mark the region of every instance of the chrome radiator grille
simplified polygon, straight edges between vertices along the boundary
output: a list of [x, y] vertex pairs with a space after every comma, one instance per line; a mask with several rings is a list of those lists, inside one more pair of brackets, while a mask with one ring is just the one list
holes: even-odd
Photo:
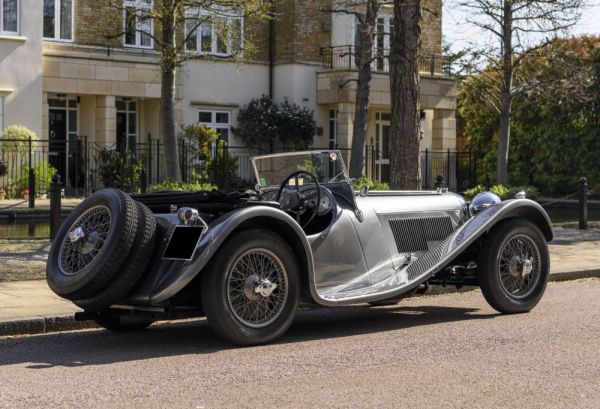
[[447, 243], [452, 237], [448, 237], [447, 239], [435, 245], [431, 250], [424, 254], [409, 266], [407, 270], [408, 276], [409, 281], [411, 281], [429, 270], [439, 262], [443, 256], [443, 251]]
[[453, 231], [452, 221], [449, 216], [435, 216], [433, 217], [411, 218], [398, 218], [389, 220], [390, 225], [396, 244], [399, 253], [405, 253], [429, 250], [428, 246], [428, 242], [445, 240]]

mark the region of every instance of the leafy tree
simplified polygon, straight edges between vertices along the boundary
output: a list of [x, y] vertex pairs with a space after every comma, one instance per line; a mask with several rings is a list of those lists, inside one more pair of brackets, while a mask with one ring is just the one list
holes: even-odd
[[498, 183], [506, 184], [508, 179], [508, 157], [511, 135], [511, 119], [514, 115], [514, 98], [524, 91], [523, 87], [516, 86], [515, 79], [525, 59], [547, 44], [548, 40], [533, 48], [531, 39], [541, 35], [554, 36], [569, 29], [579, 19], [579, 11], [583, 0], [456, 0], [455, 2], [469, 13], [468, 22], [482, 29], [495, 39], [485, 47], [474, 52], [468, 64], [471, 71], [480, 73], [471, 83], [481, 81], [483, 86], [478, 88], [487, 104], [495, 110], [499, 123], [499, 131], [497, 149], [497, 172], [496, 176]]
[[377, 16], [381, 6], [391, 2], [378, 0], [340, 0], [333, 3], [332, 7], [323, 9], [326, 11], [339, 14], [348, 14], [354, 16], [356, 20], [354, 62], [358, 70], [355, 105], [353, 125], [350, 170], [350, 177], [358, 178], [362, 175], [364, 166], [364, 150], [368, 121], [368, 111], [370, 88], [372, 73], [371, 65], [374, 59], [373, 52], [374, 40], [377, 29]]
[[[591, 185], [600, 187], [600, 171], [596, 153], [600, 151], [600, 115], [597, 110], [600, 105], [600, 42], [598, 37], [585, 37], [566, 40], [554, 40], [523, 59], [516, 85], [524, 90], [515, 96], [514, 104], [521, 108], [512, 112], [512, 142], [510, 152], [508, 179], [511, 185], [529, 184], [538, 186], [545, 194], [564, 194], [574, 192], [579, 177], [586, 176]], [[470, 148], [486, 153], [484, 160], [478, 162], [480, 168], [477, 172], [493, 175], [499, 131], [497, 125], [497, 113], [482, 96], [485, 80], [496, 74], [487, 72], [485, 79], [469, 76], [459, 88], [459, 115], [465, 124], [464, 131], [469, 141]]]
[[[238, 18], [248, 18], [265, 19], [271, 17], [271, 3], [263, 0], [156, 0], [153, 9], [138, 8], [140, 9], [127, 8], [127, 18], [124, 32], [116, 33], [116, 36], [138, 32], [152, 39], [156, 48], [160, 54], [159, 61], [161, 72], [161, 92], [160, 115], [161, 133], [164, 139], [166, 162], [166, 174], [168, 179], [181, 182], [176, 133], [175, 108], [175, 80], [177, 70], [185, 60], [207, 57], [202, 54], [186, 53], [186, 47], [195, 39], [204, 22], [211, 24], [218, 38], [225, 43], [229, 37], [239, 44], [230, 56], [239, 62], [250, 55], [251, 44], [246, 34], [244, 44], [241, 44], [241, 32]], [[122, 0], [108, 0], [114, 9], [125, 10]], [[154, 33], [147, 31], [147, 25], [138, 23], [152, 20], [157, 29]], [[248, 24], [244, 33], [248, 34]]]
[[239, 136], [247, 146], [256, 149], [261, 153], [272, 151], [274, 142], [278, 133], [277, 124], [278, 126], [278, 107], [269, 96], [264, 95], [257, 99], [253, 99], [244, 107], [240, 108], [238, 115], [238, 127], [234, 129], [235, 134]]
[[278, 123], [277, 127], [279, 139], [285, 146], [289, 146], [295, 148], [307, 148], [312, 144], [313, 139], [317, 132], [316, 122], [312, 111], [305, 107], [301, 107], [286, 99], [279, 105], [278, 116]]
[[298, 148], [305, 148], [311, 145], [317, 129], [312, 110], [301, 107], [286, 99], [280, 104], [275, 104], [268, 96], [264, 95], [260, 98], [251, 100], [245, 107], [241, 108], [238, 114], [238, 127], [233, 130], [244, 142], [248, 146], [256, 149], [261, 153], [272, 151], [277, 139], [283, 146]]

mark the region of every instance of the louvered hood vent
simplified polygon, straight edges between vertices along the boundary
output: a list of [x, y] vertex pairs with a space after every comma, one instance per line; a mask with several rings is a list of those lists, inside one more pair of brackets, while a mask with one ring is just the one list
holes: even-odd
[[399, 253], [408, 253], [429, 250], [428, 246], [428, 242], [437, 242], [446, 239], [453, 231], [452, 219], [448, 216], [436, 216], [434, 217], [410, 218], [397, 218], [389, 220], [390, 225], [396, 244]]

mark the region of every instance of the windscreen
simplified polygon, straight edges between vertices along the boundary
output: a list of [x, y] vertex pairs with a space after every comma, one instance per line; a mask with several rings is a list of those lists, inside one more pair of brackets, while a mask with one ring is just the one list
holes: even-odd
[[[306, 171], [311, 173], [316, 176], [319, 183], [328, 183], [345, 181], [349, 180], [343, 160], [339, 151], [316, 151], [314, 152], [303, 152], [279, 154], [261, 156], [253, 158], [253, 163], [258, 184], [263, 187], [268, 186], [280, 185], [288, 176], [297, 171]], [[300, 175], [298, 182], [299, 184], [314, 183], [314, 181], [304, 175]], [[295, 183], [294, 179], [289, 183]]]

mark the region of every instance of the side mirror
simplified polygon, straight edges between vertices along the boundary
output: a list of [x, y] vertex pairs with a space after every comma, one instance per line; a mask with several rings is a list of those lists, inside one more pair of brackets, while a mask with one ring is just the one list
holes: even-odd
[[369, 186], [367, 185], [365, 185], [361, 187], [359, 193], [361, 197], [365, 197], [367, 196], [369, 191]]
[[357, 178], [351, 178], [350, 177], [349, 182], [352, 186], [356, 185], [357, 182]]

